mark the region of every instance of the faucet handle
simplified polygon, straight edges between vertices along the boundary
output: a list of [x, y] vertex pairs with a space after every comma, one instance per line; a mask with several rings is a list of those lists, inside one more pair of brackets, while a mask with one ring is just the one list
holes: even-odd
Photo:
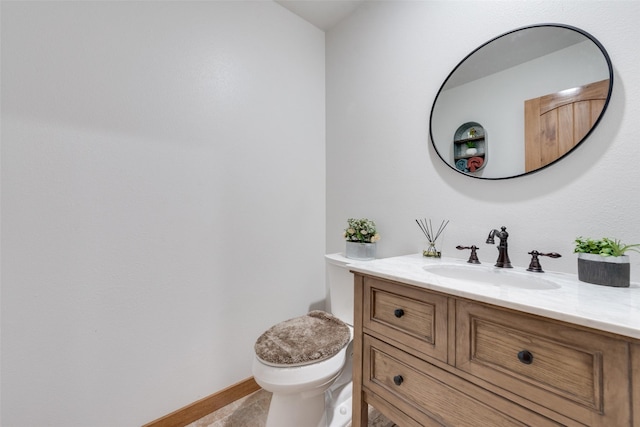
[[476, 252], [479, 248], [474, 245], [470, 246], [463, 246], [459, 245], [455, 247], [457, 248], [455, 249], [461, 250], [470, 249], [471, 253], [469, 258], [468, 263], [477, 264], [481, 264], [481, 263], [478, 258]]
[[557, 253], [553, 252], [549, 253], [541, 253], [536, 250], [533, 250], [527, 254], [532, 255], [532, 258], [529, 267], [526, 271], [536, 272], [540, 272], [540, 273], [544, 272], [539, 261], [539, 256], [547, 256], [551, 258], [558, 258], [562, 256]]

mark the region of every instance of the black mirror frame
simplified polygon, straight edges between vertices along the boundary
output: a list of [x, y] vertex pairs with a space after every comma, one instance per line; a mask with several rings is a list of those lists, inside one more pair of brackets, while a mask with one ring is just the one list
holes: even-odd
[[[579, 28], [565, 24], [553, 23], [545, 23], [543, 24], [536, 24], [522, 27], [509, 31], [491, 39], [478, 47], [464, 57], [448, 75], [440, 87], [432, 105], [429, 122], [429, 137], [432, 145], [437, 155], [448, 167], [465, 176], [472, 178], [484, 180], [499, 180], [510, 179], [532, 174], [541, 171], [565, 158], [580, 146], [591, 134], [600, 122], [606, 111], [610, 101], [612, 93], [614, 81], [614, 76], [612, 63], [608, 53], [602, 44], [594, 37], [589, 33]], [[438, 150], [435, 143], [432, 130], [433, 126], [433, 117], [435, 106], [441, 94], [443, 89], [451, 77], [462, 65], [466, 60], [487, 45], [501, 38], [513, 33], [520, 31], [540, 27], [552, 27], [563, 28], [577, 32], [581, 34], [590, 40], [599, 48], [605, 59], [608, 67], [610, 83], [607, 95], [602, 111], [591, 128], [579, 142], [567, 152], [553, 161], [535, 170], [511, 176], [499, 177], [485, 177], [472, 175], [459, 170], [445, 160]]]

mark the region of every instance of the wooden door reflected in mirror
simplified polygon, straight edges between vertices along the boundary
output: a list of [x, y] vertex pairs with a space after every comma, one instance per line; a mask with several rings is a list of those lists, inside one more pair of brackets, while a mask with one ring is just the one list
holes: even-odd
[[599, 117], [605, 105], [609, 89], [609, 79], [561, 91], [525, 101], [525, 166], [526, 172], [534, 171], [551, 163], [568, 153], [587, 135]]

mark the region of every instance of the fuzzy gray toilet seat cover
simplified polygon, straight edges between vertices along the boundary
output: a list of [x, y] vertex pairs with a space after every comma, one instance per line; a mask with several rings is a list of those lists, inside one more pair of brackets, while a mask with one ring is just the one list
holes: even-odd
[[275, 325], [262, 334], [257, 340], [254, 347], [257, 357], [267, 364], [278, 365], [301, 365], [315, 363], [330, 358], [339, 352], [350, 340], [351, 336], [349, 327], [339, 319], [328, 313], [318, 310], [310, 312], [306, 315], [287, 320]]

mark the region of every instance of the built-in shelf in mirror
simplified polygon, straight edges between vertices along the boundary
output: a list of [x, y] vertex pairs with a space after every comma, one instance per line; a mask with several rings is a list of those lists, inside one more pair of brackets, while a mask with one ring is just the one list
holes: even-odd
[[488, 143], [486, 132], [483, 126], [476, 122], [467, 122], [457, 129], [453, 138], [453, 160], [455, 168], [460, 171], [466, 173], [475, 173], [481, 171], [485, 166], [487, 162]]

